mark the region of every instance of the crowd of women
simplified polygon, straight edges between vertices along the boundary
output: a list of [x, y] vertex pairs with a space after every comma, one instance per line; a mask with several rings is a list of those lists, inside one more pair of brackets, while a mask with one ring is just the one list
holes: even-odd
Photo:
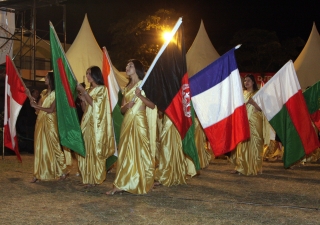
[[[135, 194], [147, 194], [154, 186], [163, 185], [167, 186], [185, 184], [187, 176], [193, 176], [198, 173], [192, 161], [184, 154], [179, 132], [166, 114], [157, 110], [156, 105], [147, 98], [144, 91], [139, 88], [144, 75], [144, 69], [142, 63], [138, 60], [133, 59], [128, 61], [126, 68], [126, 73], [129, 78], [129, 82], [124, 89], [121, 107], [121, 113], [125, 116], [122, 123], [118, 148], [118, 158], [115, 165], [116, 171], [113, 188], [105, 194], [110, 195], [124, 191]], [[84, 140], [86, 152], [85, 157], [76, 154], [78, 169], [84, 185], [93, 186], [100, 184], [106, 179], [107, 170], [106, 165], [106, 159], [115, 153], [115, 142], [108, 94], [100, 68], [92, 65], [85, 73], [90, 86], [87, 90], [80, 83], [77, 87], [79, 94], [80, 104], [83, 111], [81, 122], [81, 128]], [[34, 143], [34, 176], [31, 182], [42, 180], [66, 179], [68, 174], [65, 155], [60, 145], [55, 110], [55, 92], [53, 72], [49, 72], [44, 80], [48, 88], [42, 92], [40, 101], [36, 102], [31, 99], [30, 103], [38, 113], [35, 130]], [[244, 80], [244, 95], [248, 116], [251, 135], [249, 139], [239, 144], [228, 157], [230, 162], [236, 167], [231, 173], [240, 173], [246, 175], [255, 175], [262, 172], [262, 162], [265, 154], [271, 160], [282, 156], [282, 149], [276, 144], [270, 145], [270, 127], [259, 107], [251, 98], [259, 90], [253, 75], [247, 75]], [[198, 120], [196, 118], [195, 125], [196, 129], [195, 140], [201, 168], [208, 167], [210, 160], [214, 157]], [[156, 112], [157, 116], [153, 122], [157, 123], [155, 145], [150, 142], [154, 140], [150, 136], [150, 121], [148, 117], [150, 111]]]

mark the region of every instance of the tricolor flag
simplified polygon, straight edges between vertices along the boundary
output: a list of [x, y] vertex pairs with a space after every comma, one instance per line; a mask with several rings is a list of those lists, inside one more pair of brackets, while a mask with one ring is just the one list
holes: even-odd
[[310, 116], [312, 120], [318, 129], [319, 131], [320, 129], [320, 81], [318, 81], [318, 82], [304, 91], [303, 93], [307, 106]]
[[244, 102], [242, 86], [239, 72], [237, 66], [234, 51], [236, 49], [232, 49], [202, 70], [190, 78], [190, 86], [194, 108], [200, 122], [209, 141], [215, 156], [221, 155], [231, 151], [237, 146], [237, 144], [249, 138], [250, 134], [249, 125], [245, 103]]
[[23, 104], [27, 97], [25, 93], [25, 88], [19, 75], [10, 57], [7, 54], [6, 59], [6, 69], [5, 92], [5, 98], [4, 121], [4, 146], [12, 150], [16, 153], [17, 157], [20, 162], [22, 161], [20, 155], [18, 145], [18, 141], [16, 133], [16, 121]]
[[190, 157], [193, 161], [197, 170], [200, 170], [200, 165], [197, 151], [194, 139], [194, 125], [192, 121], [192, 107], [186, 63], [186, 58], [182, 26], [181, 25], [158, 60], [153, 69], [143, 88], [148, 98], [157, 105], [157, 108], [161, 111], [166, 113], [172, 121], [180, 133], [182, 141], [184, 153]]
[[56, 101], [56, 106], [58, 126], [59, 136], [61, 144], [66, 147], [71, 149], [81, 155], [85, 157], [85, 150], [84, 143], [75, 104], [75, 100], [77, 96], [77, 91], [76, 89], [77, 81], [69, 64], [53, 26], [50, 21], [50, 42], [52, 63], [54, 72], [55, 87]]
[[[118, 84], [113, 70], [111, 61], [107, 51], [105, 47], [103, 47], [103, 64], [102, 69], [105, 86], [108, 88], [109, 94], [110, 104], [112, 113], [113, 125], [116, 142], [117, 145], [119, 142], [121, 125], [123, 120], [123, 116], [121, 112], [121, 98], [118, 97], [121, 96], [121, 89], [120, 89]], [[115, 151], [114, 155], [108, 158], [107, 161], [107, 169], [111, 167], [115, 162], [116, 161], [118, 156], [117, 151], [117, 147], [115, 147]]]
[[285, 168], [289, 167], [307, 154], [309, 154], [319, 146], [319, 142], [316, 134], [313, 128], [306, 104], [301, 89], [292, 61], [290, 59], [268, 82], [268, 83], [253, 96], [253, 100], [257, 103], [264, 113], [269, 122], [276, 132], [280, 139], [284, 147], [284, 155], [283, 159]]

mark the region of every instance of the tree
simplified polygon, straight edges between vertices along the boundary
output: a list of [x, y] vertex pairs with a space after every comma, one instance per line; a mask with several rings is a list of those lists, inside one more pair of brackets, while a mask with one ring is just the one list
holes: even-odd
[[109, 51], [111, 57], [114, 65], [118, 68], [123, 68], [124, 64], [124, 59], [136, 58], [142, 61], [147, 69], [152, 62], [162, 45], [164, 41], [162, 37], [163, 32], [167, 30], [170, 31], [173, 27], [179, 17], [173, 9], [168, 10], [160, 9], [152, 15], [144, 13], [129, 13], [122, 19], [116, 23], [110, 26], [109, 30], [113, 35], [112, 47]]
[[237, 61], [240, 71], [259, 72], [263, 74], [265, 72], [272, 72], [276, 71], [282, 67], [286, 63], [287, 59], [287, 55], [284, 53], [278, 38], [275, 32], [268, 31], [259, 29], [252, 29], [248, 30], [243, 30], [236, 33], [233, 38], [231, 43], [234, 47], [238, 44], [242, 44], [241, 48], [239, 48], [236, 52]]

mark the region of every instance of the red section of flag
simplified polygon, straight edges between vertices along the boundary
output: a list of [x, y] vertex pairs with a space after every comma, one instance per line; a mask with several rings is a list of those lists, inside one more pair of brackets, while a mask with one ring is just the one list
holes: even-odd
[[301, 139], [304, 149], [305, 153], [308, 154], [312, 153], [319, 145], [319, 141], [313, 128], [311, 122], [307, 107], [301, 90], [300, 90], [295, 94], [287, 101], [285, 105], [287, 109], [294, 126], [296, 129]]
[[[105, 48], [103, 48], [103, 63], [102, 70], [104, 82], [106, 87], [109, 89], [108, 78], [108, 77], [110, 73], [110, 67], [109, 60], [108, 60], [106, 55], [107, 53]], [[110, 97], [110, 92], [109, 95]]]
[[320, 110], [318, 110], [309, 116], [311, 117], [311, 118], [319, 131], [320, 129]]
[[190, 107], [191, 99], [188, 78], [188, 74], [186, 73], [183, 77], [181, 81], [181, 85], [180, 89], [172, 100], [171, 102], [165, 111], [165, 112], [169, 117], [175, 125], [181, 135], [181, 139], [185, 139], [184, 138], [188, 130], [192, 124], [191, 111], [191, 105]]
[[76, 108], [75, 103], [73, 99], [73, 98], [70, 86], [68, 81], [67, 78], [63, 63], [61, 58], [58, 58], [57, 61], [58, 66], [60, 74], [60, 77], [65, 90], [70, 107]]
[[237, 108], [236, 108], [234, 112], [229, 116], [217, 123], [204, 129], [206, 135], [210, 143], [214, 143], [214, 146], [211, 145], [213, 151], [215, 156], [222, 155], [235, 149], [238, 143], [249, 138], [250, 134], [249, 126], [243, 126], [240, 121], [247, 116], [246, 106], [243, 105]]
[[18, 140], [16, 134], [16, 129], [15, 127], [18, 115], [23, 104], [27, 97], [25, 93], [25, 89], [23, 84], [13, 63], [9, 56], [6, 56], [6, 72], [5, 95], [5, 106], [4, 113], [5, 111], [4, 126], [4, 146], [12, 150], [16, 153], [18, 160], [21, 161], [21, 158], [19, 152], [18, 144]]

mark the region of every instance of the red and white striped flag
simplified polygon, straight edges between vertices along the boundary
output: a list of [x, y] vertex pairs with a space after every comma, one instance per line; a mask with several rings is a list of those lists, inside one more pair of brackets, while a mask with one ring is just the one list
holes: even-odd
[[6, 70], [5, 93], [5, 99], [4, 122], [4, 146], [13, 150], [16, 154], [19, 161], [21, 161], [21, 159], [18, 147], [18, 141], [16, 133], [16, 121], [23, 104], [27, 97], [25, 93], [25, 88], [19, 75], [10, 57], [7, 54], [6, 59]]

